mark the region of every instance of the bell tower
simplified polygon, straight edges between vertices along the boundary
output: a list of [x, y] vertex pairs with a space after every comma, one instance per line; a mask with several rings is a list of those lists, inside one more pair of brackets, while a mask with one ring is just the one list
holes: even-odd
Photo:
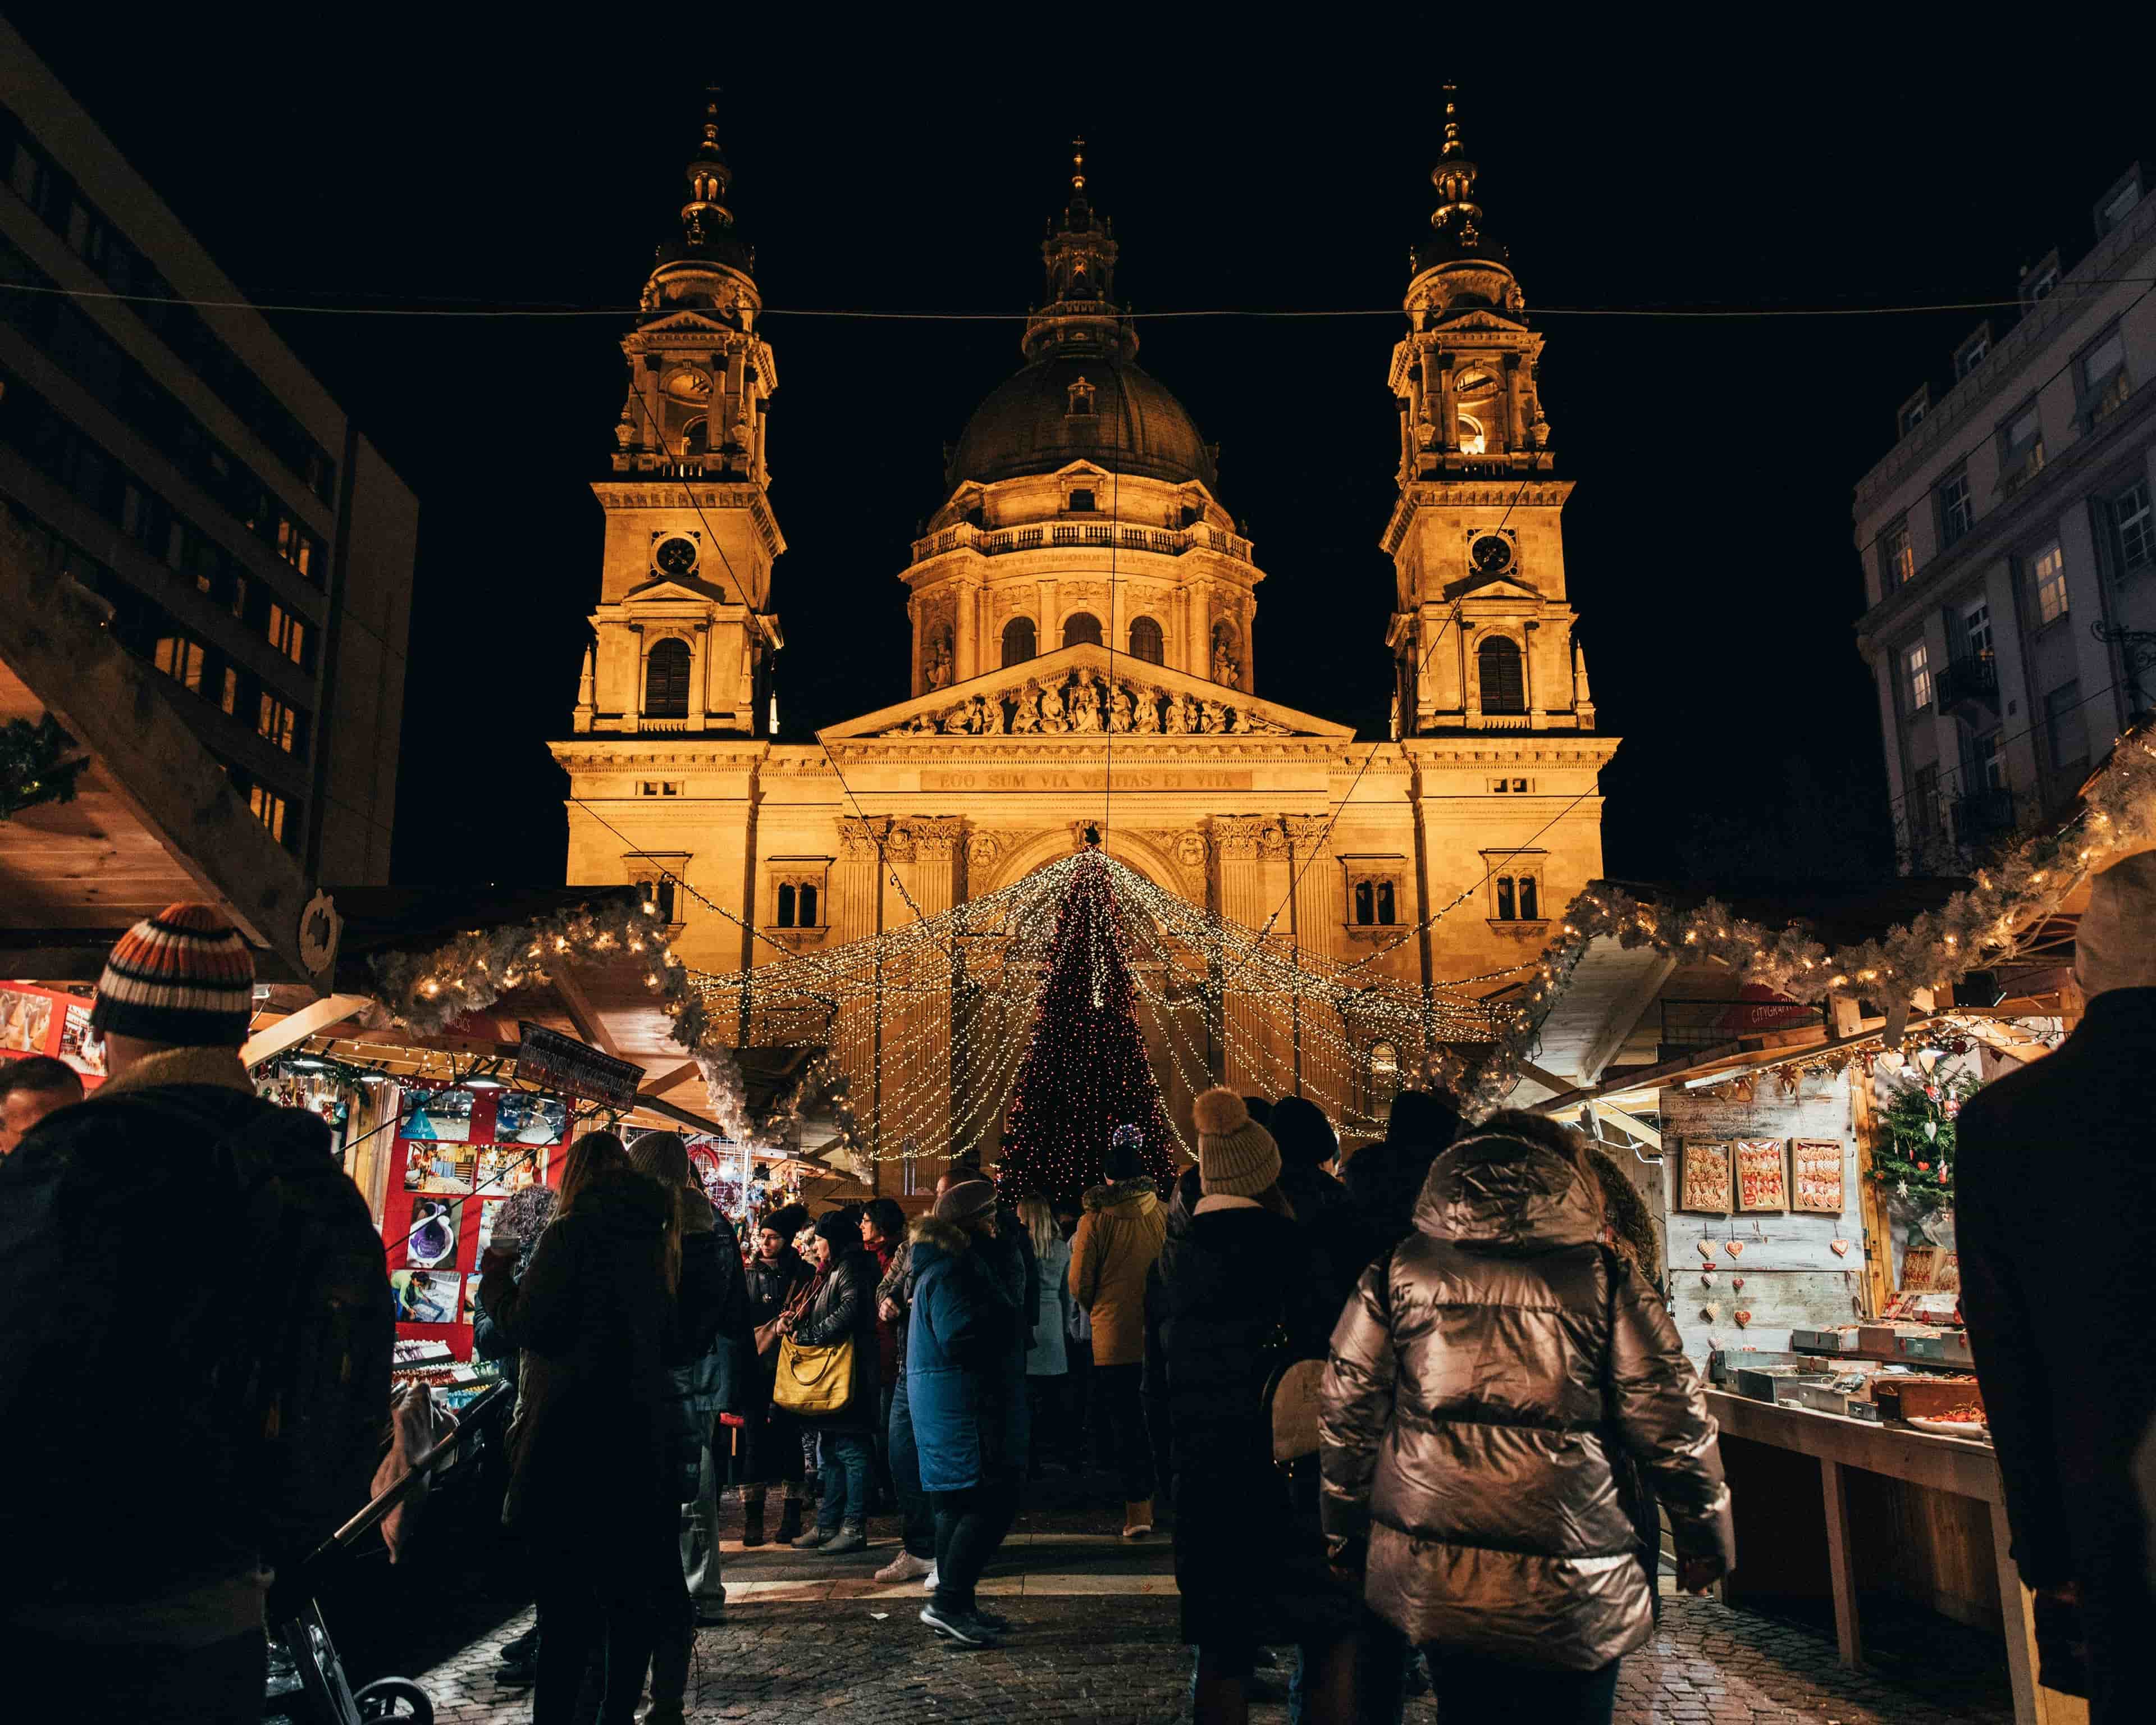
[[1532, 327], [1505, 249], [1486, 234], [1476, 193], [1478, 170], [1461, 144], [1453, 86], [1445, 86], [1445, 144], [1431, 178], [1440, 198], [1429, 239], [1412, 249], [1404, 309], [1410, 329], [1394, 349], [1389, 380], [1400, 413], [1399, 497], [1380, 543], [1396, 565], [1396, 604], [1387, 638], [1396, 658], [1395, 727], [1397, 735], [1594, 730], [1594, 706], [1566, 589], [1561, 513], [1572, 482], [1557, 476], [1537, 382], [1543, 336]]
[[762, 308], [752, 249], [740, 239], [727, 201], [732, 174], [719, 143], [716, 100], [707, 103], [701, 139], [685, 168], [689, 197], [680, 210], [680, 234], [660, 244], [634, 326], [622, 339], [628, 385], [605, 476], [593, 486], [606, 516], [602, 586], [573, 715], [576, 732], [763, 736], [769, 729], [769, 659], [783, 641], [770, 603], [772, 567], [785, 546], [768, 502], [765, 405], [776, 384], [774, 359], [757, 327]]

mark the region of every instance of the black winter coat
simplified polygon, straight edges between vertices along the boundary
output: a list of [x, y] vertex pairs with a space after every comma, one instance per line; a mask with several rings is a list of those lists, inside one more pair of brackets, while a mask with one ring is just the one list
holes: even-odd
[[863, 1247], [850, 1245], [831, 1263], [793, 1332], [796, 1343], [806, 1346], [830, 1345], [853, 1339], [852, 1391], [844, 1409], [835, 1415], [803, 1416], [803, 1423], [821, 1430], [873, 1431], [880, 1422], [880, 1354], [876, 1331], [876, 1291], [880, 1272], [875, 1259]]
[[[2092, 1322], [2083, 1280], [2061, 1268], [2084, 1259], [2093, 1223], [2087, 1185], [2042, 1172], [2071, 1167], [2101, 1171], [2105, 1213], [2123, 1218], [2156, 1216], [2156, 1147], [2148, 1127], [2147, 1079], [2156, 1068], [2156, 988], [2118, 988], [2092, 996], [2081, 1022], [2056, 1052], [1984, 1088], [1958, 1117], [1956, 1240], [1962, 1280], [1961, 1300], [2003, 1479], [2014, 1556], [2025, 1582], [2040, 1589], [2079, 1583], [2094, 1721], [2140, 1717], [2145, 1699], [2128, 1706], [2128, 1681], [2138, 1693], [2146, 1631], [2156, 1614], [2146, 1565], [2152, 1554], [2130, 1475], [2130, 1458], [2156, 1412], [2156, 1347], [2145, 1324]], [[2105, 1255], [2104, 1311], [2138, 1316], [2156, 1308], [2156, 1257], [2142, 1249]]]
[[645, 1175], [624, 1169], [596, 1181], [579, 1196], [573, 1211], [549, 1223], [521, 1278], [500, 1267], [483, 1275], [478, 1296], [505, 1341], [523, 1352], [521, 1399], [507, 1437], [511, 1476], [502, 1518], [538, 1549], [556, 1558], [634, 1565], [658, 1516], [674, 1517], [673, 1438], [678, 1416], [670, 1367], [678, 1347], [678, 1307], [665, 1281], [667, 1194]]
[[1264, 1391], [1270, 1371], [1284, 1358], [1274, 1344], [1285, 1332], [1287, 1358], [1322, 1357], [1329, 1316], [1320, 1301], [1308, 1239], [1298, 1224], [1257, 1206], [1238, 1204], [1194, 1214], [1164, 1276], [1167, 1312], [1163, 1338], [1174, 1489], [1174, 1552], [1184, 1641], [1202, 1645], [1321, 1640], [1344, 1632], [1353, 1624], [1354, 1600], [1330, 1574], [1310, 1492], [1299, 1508], [1288, 1476], [1273, 1465]]
[[[199, 1595], [259, 1617], [259, 1597], [229, 1584], [306, 1550], [365, 1502], [387, 1423], [394, 1314], [378, 1236], [318, 1117], [260, 1101], [232, 1050], [182, 1049], [151, 1056], [38, 1125], [0, 1167], [0, 1620], [20, 1605], [90, 1610], [100, 1635], [118, 1640], [126, 1602]], [[279, 1260], [280, 1239], [262, 1237], [259, 1197], [275, 1189], [286, 1236], [312, 1240], [316, 1261], [289, 1278]], [[289, 1333], [319, 1378], [270, 1420], [263, 1400], [295, 1375], [274, 1362]], [[240, 1202], [235, 1145], [246, 1144], [259, 1203]], [[146, 1506], [154, 1506], [156, 1538], [142, 1538]]]
[[1306, 1165], [1283, 1168], [1278, 1183], [1292, 1206], [1312, 1250], [1317, 1296], [1332, 1316], [1337, 1317], [1363, 1271], [1378, 1253], [1368, 1228], [1342, 1182], [1320, 1168]]

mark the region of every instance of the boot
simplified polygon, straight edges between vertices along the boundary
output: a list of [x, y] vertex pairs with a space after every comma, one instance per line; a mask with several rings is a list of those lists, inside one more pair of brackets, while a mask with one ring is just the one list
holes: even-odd
[[835, 1535], [821, 1543], [820, 1548], [829, 1554], [844, 1554], [865, 1549], [868, 1546], [865, 1525], [857, 1522], [844, 1522]]
[[1136, 1540], [1147, 1537], [1153, 1530], [1152, 1500], [1149, 1499], [1127, 1502], [1125, 1523], [1122, 1537], [1127, 1540]]
[[759, 1491], [753, 1497], [744, 1497], [742, 1543], [745, 1548], [758, 1547], [767, 1543], [765, 1520], [765, 1495]]
[[788, 1495], [784, 1500], [780, 1520], [775, 1538], [778, 1543], [788, 1544], [801, 1532], [803, 1515], [803, 1500]]

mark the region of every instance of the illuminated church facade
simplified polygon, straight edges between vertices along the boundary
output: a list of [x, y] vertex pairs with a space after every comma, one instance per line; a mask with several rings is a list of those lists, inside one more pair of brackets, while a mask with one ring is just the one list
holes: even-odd
[[[1553, 916], [1601, 867], [1599, 773], [1617, 742], [1599, 732], [1567, 588], [1561, 515], [1571, 482], [1557, 475], [1537, 377], [1542, 344], [1502, 248], [1487, 239], [1450, 105], [1430, 236], [1416, 251], [1386, 380], [1399, 418], [1399, 497], [1381, 540], [1394, 566], [1393, 737], [1374, 740], [1263, 696], [1259, 561], [1221, 499], [1215, 454], [1179, 400], [1139, 366], [1137, 333], [1116, 301], [1118, 248], [1075, 159], [1068, 203], [1042, 244], [1046, 299], [1025, 325], [1019, 370], [989, 393], [947, 457], [944, 493], [898, 577], [909, 621], [910, 698], [794, 742], [771, 736], [771, 658], [782, 646], [783, 537], [767, 478], [764, 405], [779, 382], [747, 249], [732, 223], [715, 112], [690, 164], [680, 236], [663, 246], [624, 349], [629, 382], [608, 472], [593, 485], [607, 521], [601, 588], [569, 737], [552, 750], [570, 778], [568, 880], [646, 883], [675, 926], [673, 951], [694, 969], [723, 974], [896, 932], [1096, 843], [1159, 886], [1300, 952], [1372, 961], [1364, 973], [1417, 990], [1532, 961]], [[1276, 1095], [1308, 1076], [1265, 1014], [1205, 1050], [1210, 1080]], [[1312, 1091], [1344, 1112], [1378, 1112], [1405, 1051], [1376, 1038]], [[877, 1142], [918, 1152], [905, 1183], [929, 1179], [949, 1141], [944, 1096], [918, 1117], [874, 1122]], [[873, 1028], [849, 1027], [834, 1042], [850, 1070], [875, 1058]], [[1156, 1060], [1172, 1112], [1187, 1120], [1189, 1082], [1165, 1055]]]

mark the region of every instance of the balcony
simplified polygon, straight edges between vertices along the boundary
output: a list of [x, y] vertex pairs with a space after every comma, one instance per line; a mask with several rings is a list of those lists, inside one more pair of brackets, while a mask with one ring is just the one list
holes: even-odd
[[2012, 792], [2004, 788], [1987, 787], [1960, 796], [1952, 804], [1953, 825], [1957, 844], [1967, 848], [2009, 835], [2014, 831], [2017, 822]]
[[1988, 650], [1952, 659], [1939, 672], [1935, 680], [1935, 697], [1938, 711], [1945, 716], [1982, 710], [1995, 716], [1999, 708], [1995, 656]]
[[988, 530], [963, 522], [913, 542], [912, 561], [917, 563], [962, 548], [991, 557], [1041, 548], [1044, 544], [1123, 548], [1178, 557], [1194, 549], [1209, 549], [1245, 563], [1251, 560], [1251, 542], [1202, 522], [1181, 531], [1144, 528], [1105, 521]]

